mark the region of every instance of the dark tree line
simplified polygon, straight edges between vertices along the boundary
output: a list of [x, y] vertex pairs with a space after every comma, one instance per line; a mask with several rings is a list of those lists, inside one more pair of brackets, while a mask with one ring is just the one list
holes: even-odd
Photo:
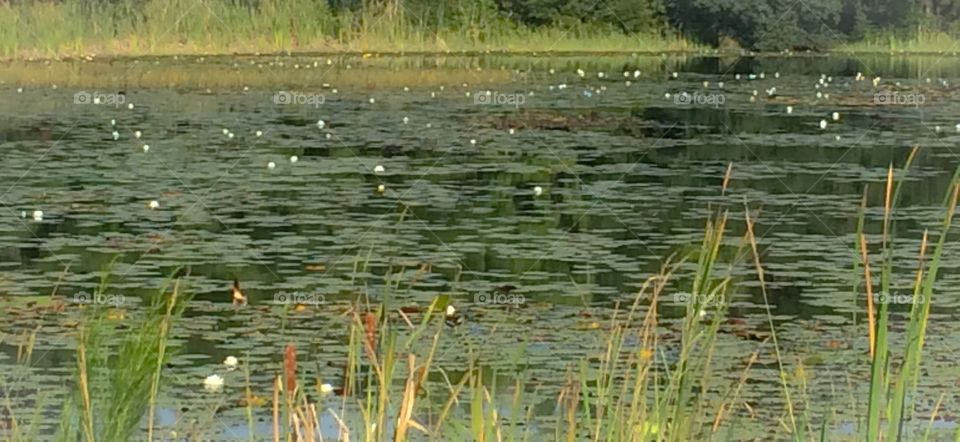
[[[804, 49], [825, 49], [843, 42], [882, 36], [909, 38], [920, 32], [939, 31], [960, 35], [960, 0], [403, 0], [407, 8], [426, 12], [440, 10], [455, 11], [463, 9], [465, 3], [474, 4], [528, 27], [580, 24], [604, 27], [626, 33], [679, 33], [694, 40], [711, 45], [732, 45], [761, 50]], [[359, 7], [364, 0], [334, 0], [341, 7]]]

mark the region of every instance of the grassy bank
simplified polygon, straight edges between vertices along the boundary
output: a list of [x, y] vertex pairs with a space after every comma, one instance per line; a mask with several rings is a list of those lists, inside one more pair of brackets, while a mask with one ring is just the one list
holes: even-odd
[[365, 7], [358, 11], [329, 9], [325, 0], [264, 0], [251, 7], [224, 0], [148, 0], [144, 2], [123, 1], [107, 4], [77, 0], [60, 2], [0, 3], [0, 55], [7, 58], [56, 57], [91, 55], [149, 55], [302, 52], [348, 52], [573, 51], [674, 51], [695, 49], [694, 45], [680, 38], [662, 36], [660, 30], [652, 29], [648, 35], [627, 35], [609, 27], [576, 23], [562, 27], [528, 28], [506, 19], [495, 11], [478, 7], [450, 11], [450, 18], [414, 16], [398, 2], [391, 2], [381, 7]]
[[836, 52], [857, 53], [906, 53], [929, 54], [953, 54], [960, 50], [960, 40], [948, 34], [941, 32], [922, 32], [912, 37], [901, 37], [893, 35], [878, 35], [866, 37], [862, 41], [840, 45], [835, 50]]

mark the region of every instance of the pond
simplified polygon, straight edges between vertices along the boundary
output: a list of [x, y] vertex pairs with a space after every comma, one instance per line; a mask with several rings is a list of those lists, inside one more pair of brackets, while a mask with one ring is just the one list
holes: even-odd
[[[674, 262], [698, 249], [706, 223], [720, 205], [730, 210], [728, 247], [738, 247], [746, 206], [754, 215], [771, 310], [785, 362], [808, 364], [807, 402], [817, 416], [834, 408], [837, 437], [854, 432], [866, 406], [869, 369], [862, 288], [857, 291], [857, 216], [866, 185], [868, 231], [878, 233], [888, 166], [902, 167], [914, 146], [920, 146], [897, 210], [896, 296], [909, 293], [924, 229], [939, 233], [952, 174], [960, 162], [960, 58], [888, 56], [759, 56], [738, 58], [669, 54], [395, 56], [336, 55], [174, 57], [5, 63], [0, 72], [0, 308], [0, 389], [20, 415], [41, 409], [40, 434], [53, 434], [75, 369], [76, 328], [81, 301], [112, 304], [118, 327], [136, 317], [146, 299], [177, 271], [193, 297], [170, 335], [176, 354], [163, 373], [170, 386], [161, 392], [157, 427], [169, 431], [189, 425], [206, 426], [205, 440], [248, 439], [242, 373], [227, 373], [224, 392], [211, 396], [201, 384], [230, 355], [249, 361], [255, 394], [269, 398], [286, 343], [296, 343], [304, 375], [337, 385], [347, 353], [349, 310], [358, 297], [423, 307], [445, 294], [466, 318], [441, 341], [434, 361], [451, 379], [431, 376], [428, 390], [443, 392], [462, 376], [470, 358], [478, 358], [496, 384], [511, 386], [521, 370], [530, 387], [531, 433], [552, 436], [560, 425], [554, 411], [568, 371], [606, 351], [607, 323], [617, 306], [630, 305], [641, 286], [673, 255]], [[960, 252], [954, 232], [946, 247], [928, 331], [915, 428], [924, 428], [940, 398], [934, 431], [955, 432], [960, 334]], [[752, 351], [761, 354], [740, 397], [751, 408], [728, 439], [784, 437], [776, 427], [784, 407], [772, 345], [728, 332], [718, 336], [716, 371], [723, 380], [737, 382]], [[767, 330], [767, 314], [754, 265], [748, 259], [732, 268], [738, 286], [728, 315], [747, 330]], [[689, 278], [676, 278], [662, 307], [665, 341], [677, 329]], [[322, 408], [345, 409], [346, 420], [356, 422], [356, 404], [331, 395], [320, 398]], [[270, 408], [256, 408], [255, 438], [269, 437]], [[37, 329], [29, 364], [18, 363], [21, 339]], [[53, 293], [69, 302], [57, 314], [36, 311]], [[250, 305], [233, 307], [230, 286], [238, 279]], [[910, 305], [892, 305], [894, 328], [905, 320]], [[320, 428], [336, 438], [337, 422], [325, 414]], [[105, 273], [110, 273], [105, 295], [91, 300]], [[501, 387], [497, 400], [509, 405], [514, 393]], [[732, 167], [729, 189], [721, 191], [728, 166]], [[690, 275], [694, 263], [685, 263], [678, 273]], [[286, 309], [291, 299], [307, 308]]]

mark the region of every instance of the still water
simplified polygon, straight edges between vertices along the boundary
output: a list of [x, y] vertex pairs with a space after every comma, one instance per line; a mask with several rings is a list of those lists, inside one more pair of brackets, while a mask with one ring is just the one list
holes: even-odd
[[[683, 258], [701, 244], [705, 220], [722, 204], [731, 212], [729, 246], [738, 246], [745, 206], [755, 214], [774, 320], [788, 360], [814, 365], [807, 401], [818, 415], [831, 403], [850, 432], [865, 408], [868, 371], [862, 301], [853, 292], [857, 215], [864, 187], [868, 185], [867, 231], [878, 233], [886, 168], [903, 164], [913, 146], [921, 146], [898, 210], [898, 279], [894, 285], [907, 292], [924, 228], [939, 233], [944, 195], [960, 158], [960, 59], [924, 57], [767, 57], [627, 56], [192, 57], [7, 63], [0, 70], [0, 316], [0, 365], [9, 373], [0, 386], [22, 410], [43, 409], [42, 426], [52, 432], [74, 370], [76, 300], [92, 293], [109, 272], [108, 301], [129, 317], [178, 269], [193, 296], [184, 320], [172, 331], [177, 355], [168, 369], [171, 388], [163, 391], [159, 427], [206, 426], [209, 439], [247, 438], [240, 374], [229, 375], [223, 396], [207, 395], [201, 383], [228, 355], [250, 357], [252, 383], [267, 397], [286, 342], [296, 342], [306, 375], [335, 384], [346, 355], [347, 311], [360, 294], [420, 307], [447, 293], [468, 319], [441, 344], [436, 363], [456, 382], [472, 352], [507, 386], [519, 364], [535, 382], [533, 431], [553, 435], [556, 397], [569, 367], [604, 350], [604, 322], [617, 304], [630, 304], [639, 287], [672, 255]], [[916, 420], [925, 421], [941, 393], [945, 393], [935, 428], [952, 431], [957, 410], [960, 287], [960, 249], [949, 241], [932, 310], [920, 390], [928, 392]], [[742, 397], [756, 413], [743, 415], [745, 435], [771, 434], [783, 408], [771, 346], [728, 334], [721, 339], [718, 371], [736, 381], [750, 352], [762, 353]], [[766, 315], [752, 262], [734, 268], [738, 290], [730, 314], [750, 328], [765, 329]], [[18, 338], [40, 326], [29, 366], [17, 364]], [[52, 292], [70, 301], [63, 314], [38, 313], [29, 302], [47, 303]], [[230, 305], [230, 283], [239, 280], [252, 305], [238, 310]], [[680, 316], [679, 298], [669, 296], [663, 309], [666, 334], [677, 327], [667, 318]], [[504, 285], [523, 306], [511, 308], [489, 303]], [[280, 304], [289, 298], [316, 302], [303, 312], [285, 313]], [[269, 408], [263, 409], [256, 432], [269, 435]], [[732, 163], [730, 189], [721, 194], [724, 173]], [[894, 305], [895, 327], [909, 307]], [[325, 417], [322, 427], [336, 437], [336, 424]], [[680, 277], [670, 293], [690, 289]], [[445, 380], [430, 378], [444, 392]], [[213, 419], [203, 408], [219, 408]]]

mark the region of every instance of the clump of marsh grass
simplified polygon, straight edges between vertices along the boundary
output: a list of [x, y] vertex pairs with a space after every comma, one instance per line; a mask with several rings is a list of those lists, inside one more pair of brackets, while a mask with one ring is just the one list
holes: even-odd
[[835, 48], [835, 52], [872, 53], [936, 53], [941, 54], [954, 52], [960, 41], [953, 35], [939, 31], [922, 31], [910, 36], [900, 36], [890, 32], [869, 35], [859, 41], [842, 44]]
[[[889, 166], [884, 194], [884, 205], [879, 266], [871, 265], [868, 239], [861, 226], [858, 233], [858, 243], [861, 255], [867, 299], [871, 373], [865, 434], [868, 440], [895, 440], [912, 439], [918, 436], [906, 428], [906, 423], [914, 408], [918, 381], [931, 304], [947, 235], [953, 223], [953, 219], [960, 194], [960, 167], [950, 181], [950, 189], [943, 201], [944, 213], [940, 233], [931, 253], [929, 249], [929, 232], [925, 230], [921, 238], [916, 273], [912, 283], [911, 307], [906, 327], [906, 341], [898, 371], [893, 370], [894, 365], [890, 347], [890, 318], [888, 302], [879, 302], [876, 308], [873, 303], [874, 269], [879, 268], [879, 292], [885, 300], [892, 292], [894, 244], [896, 240], [893, 213], [897, 205], [906, 174], [918, 150], [914, 148], [907, 160], [898, 183], [895, 177], [893, 166]], [[862, 208], [859, 225], [863, 225], [864, 210]], [[925, 437], [930, 437], [928, 427]]]
[[[141, 436], [140, 423], [147, 415], [147, 438], [152, 441], [154, 408], [162, 380], [162, 368], [170, 356], [167, 345], [169, 331], [173, 323], [183, 313], [187, 299], [182, 291], [180, 280], [168, 279], [145, 309], [144, 316], [132, 330], [119, 333], [111, 326], [106, 311], [96, 304], [91, 305], [78, 329], [76, 379], [73, 393], [63, 405], [58, 440], [131, 440]], [[107, 294], [109, 272], [105, 272], [97, 292], [98, 296]], [[115, 338], [120, 340], [118, 346], [112, 345]]]
[[326, 0], [263, 0], [255, 2], [237, 2], [226, 0], [208, 0], [199, 4], [194, 0], [121, 0], [114, 2], [65, 0], [56, 2], [0, 2], [0, 55], [46, 57], [101, 55], [137, 55], [231, 53], [273, 53], [299, 51], [379, 52], [583, 51], [636, 51], [638, 47], [648, 51], [695, 50], [696, 46], [676, 35], [663, 36], [660, 29], [651, 29], [642, 34], [628, 35], [609, 27], [581, 24], [534, 29], [517, 24], [492, 7], [478, 6], [476, 2], [465, 2], [453, 14], [438, 12], [433, 6], [410, 12], [401, 1], [380, 2], [364, 1], [359, 8], [331, 8]]

